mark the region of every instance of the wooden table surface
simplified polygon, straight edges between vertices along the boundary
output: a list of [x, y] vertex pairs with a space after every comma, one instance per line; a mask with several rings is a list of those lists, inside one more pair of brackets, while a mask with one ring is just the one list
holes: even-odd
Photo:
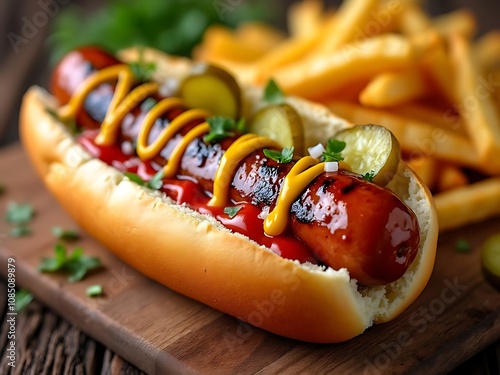
[[[17, 329], [18, 345], [22, 360], [18, 361], [16, 369], [11, 369], [10, 374], [40, 373], [45, 374], [73, 373], [78, 374], [137, 374], [142, 372], [101, 344], [85, 334], [78, 328], [46, 306], [36, 300], [19, 317]], [[48, 62], [49, 52], [45, 44], [52, 18], [46, 26], [38, 29], [36, 34], [16, 52], [5, 36], [0, 44], [0, 125], [0, 148], [17, 140], [17, 114], [22, 93], [33, 83], [47, 85], [49, 68]], [[499, 26], [498, 18], [500, 3], [486, 0], [472, 2], [463, 0], [441, 0], [428, 3], [428, 7], [437, 13], [464, 6], [472, 7], [481, 18], [479, 26], [481, 32]], [[7, 0], [0, 2], [0, 35], [4, 36], [11, 32], [21, 33], [23, 17], [32, 15], [40, 10], [38, 0], [27, 0], [17, 1]], [[500, 373], [500, 343], [490, 346], [474, 358], [456, 369], [453, 373]], [[3, 354], [7, 346], [8, 326], [6, 322], [7, 306], [6, 283], [0, 278], [0, 306], [3, 319], [0, 328], [0, 346]], [[89, 9], [98, 5], [100, 0], [76, 0], [71, 2], [83, 3], [85, 8]], [[7, 374], [6, 357], [2, 356], [0, 360], [0, 373]], [[1, 210], [3, 216], [3, 206]]]

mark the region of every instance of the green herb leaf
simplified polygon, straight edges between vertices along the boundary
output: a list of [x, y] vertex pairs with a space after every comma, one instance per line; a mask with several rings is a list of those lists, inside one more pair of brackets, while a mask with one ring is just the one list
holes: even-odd
[[19, 224], [17, 225], [24, 224], [30, 222], [34, 215], [34, 210], [32, 205], [28, 203], [22, 203], [10, 202], [7, 207], [6, 218], [7, 222], [14, 224]]
[[95, 297], [102, 296], [103, 294], [103, 286], [99, 284], [97, 284], [95, 285], [89, 286], [86, 290], [86, 292], [87, 296], [91, 297]]
[[42, 262], [37, 269], [41, 272], [50, 272], [63, 271], [69, 274], [68, 281], [71, 282], [81, 281], [89, 271], [102, 267], [101, 261], [96, 257], [88, 256], [83, 254], [83, 248], [76, 248], [68, 257], [66, 249], [63, 244], [55, 244], [54, 251], [55, 255], [54, 258], [42, 258]]
[[146, 183], [141, 177], [134, 173], [130, 172], [125, 172], [124, 175], [125, 176], [131, 180], [131, 181], [136, 183], [141, 186], [144, 186]]
[[135, 78], [138, 82], [145, 82], [151, 80], [153, 75], [156, 70], [156, 64], [152, 62], [148, 63], [142, 61], [142, 51], [140, 55], [140, 60], [136, 62], [129, 63], [129, 66]]
[[464, 239], [458, 239], [455, 244], [455, 248], [457, 252], [463, 253], [467, 253], [471, 251], [471, 246], [469, 242]]
[[224, 209], [224, 213], [225, 213], [231, 218], [235, 218], [233, 217], [240, 211], [243, 206], [239, 205], [240, 206], [226, 207]]
[[347, 144], [343, 141], [337, 140], [332, 138], [328, 140], [326, 149], [323, 153], [320, 159], [321, 161], [325, 162], [340, 161], [344, 160], [344, 159], [341, 154], [341, 153], [344, 149], [346, 145]]
[[[66, 127], [69, 131], [71, 134], [75, 135], [80, 133], [80, 130], [77, 125], [75, 119], [73, 119], [65, 122]], [[51, 108], [46, 107], [45, 110], [52, 118], [59, 122], [63, 122], [62, 121], [56, 111]]]
[[30, 230], [32, 229], [26, 226], [22, 225], [20, 226], [16, 226], [12, 228], [11, 227], [10, 233], [11, 237], [23, 237], [31, 235], [32, 231]]
[[214, 116], [207, 119], [207, 121], [210, 126], [210, 132], [204, 136], [203, 140], [208, 143], [218, 142], [222, 140], [227, 137], [235, 135], [234, 131], [238, 131], [238, 127], [241, 127], [241, 120], [236, 123], [235, 120], [227, 117], [218, 116]]
[[16, 291], [15, 300], [15, 308], [18, 313], [24, 310], [32, 301], [34, 297], [28, 290], [24, 289], [19, 289], [21, 290]]
[[80, 237], [77, 231], [75, 230], [65, 230], [62, 228], [57, 226], [52, 228], [52, 232], [55, 237], [62, 240], [66, 241], [71, 242], [78, 240]]
[[372, 181], [373, 177], [374, 179], [375, 173], [373, 170], [369, 172], [367, 172], [361, 176], [363, 177], [363, 178], [368, 181]]
[[272, 104], [279, 104], [283, 103], [284, 99], [284, 94], [273, 79], [270, 79], [268, 82], [264, 92], [264, 99], [267, 103]]
[[280, 151], [265, 149], [263, 151], [265, 155], [266, 156], [271, 159], [279, 163], [285, 164], [291, 162], [293, 158], [294, 147], [293, 146], [289, 148], [283, 148], [281, 152]]
[[150, 189], [157, 190], [161, 189], [163, 186], [164, 169], [160, 169], [153, 177], [152, 179], [147, 182], [146, 186], [150, 188]]

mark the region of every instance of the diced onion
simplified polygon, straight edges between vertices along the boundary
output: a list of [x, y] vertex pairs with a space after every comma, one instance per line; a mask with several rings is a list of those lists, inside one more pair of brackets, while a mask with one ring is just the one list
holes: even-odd
[[126, 155], [133, 155], [134, 151], [134, 147], [132, 143], [128, 141], [126, 141], [122, 143], [121, 148], [122, 152]]
[[337, 161], [332, 161], [334, 162], [326, 162], [324, 166], [325, 173], [326, 172], [337, 172], [338, 170], [339, 165]]
[[160, 96], [164, 97], [168, 97], [176, 95], [178, 91], [180, 83], [178, 79], [171, 77], [167, 79], [160, 85], [158, 92], [159, 92]]
[[311, 157], [316, 158], [320, 158], [321, 156], [325, 150], [324, 146], [320, 143], [316, 144], [318, 145], [308, 148], [308, 151]]

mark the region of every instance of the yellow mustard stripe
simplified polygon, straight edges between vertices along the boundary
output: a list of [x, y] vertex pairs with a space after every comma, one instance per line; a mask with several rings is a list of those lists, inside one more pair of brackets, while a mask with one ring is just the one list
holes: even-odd
[[96, 144], [104, 146], [110, 146], [116, 143], [118, 132], [124, 117], [129, 113], [144, 100], [157, 92], [159, 87], [158, 83], [152, 82], [150, 83], [146, 83], [135, 88], [119, 103], [117, 108], [113, 112], [108, 112], [101, 126], [100, 131], [96, 139]]
[[169, 111], [176, 108], [182, 108], [186, 105], [180, 98], [165, 98], [156, 104], [146, 115], [141, 126], [137, 140], [137, 152], [140, 158], [144, 160], [149, 160], [158, 155], [168, 142], [171, 139], [183, 128], [195, 120], [204, 120], [210, 116], [209, 112], [201, 109], [194, 109], [186, 111], [182, 113], [173, 119], [169, 126], [165, 128], [154, 142], [148, 145], [149, 135], [152, 128], [155, 122], [160, 116]]
[[300, 159], [292, 168], [289, 173], [285, 178], [275, 207], [269, 214], [264, 221], [264, 229], [265, 233], [271, 236], [276, 236], [282, 233], [286, 228], [288, 221], [288, 217], [291, 205], [310, 183], [316, 177], [324, 171], [324, 163], [318, 163], [317, 159], [307, 156]]
[[256, 150], [267, 147], [275, 149], [281, 149], [281, 146], [276, 142], [266, 137], [258, 136], [254, 134], [247, 134], [241, 137], [228, 148], [222, 157], [217, 170], [214, 182], [213, 196], [209, 202], [209, 206], [222, 207], [227, 204], [229, 196], [229, 190], [232, 179], [240, 162], [251, 153]]
[[107, 113], [111, 113], [119, 102], [126, 96], [132, 86], [134, 81], [134, 77], [128, 66], [125, 64], [121, 64], [106, 68], [94, 73], [85, 80], [77, 89], [68, 103], [59, 109], [58, 114], [59, 117], [63, 122], [75, 117], [79, 108], [83, 106], [84, 101], [91, 91], [98, 87], [102, 83], [107, 81], [118, 80], [113, 99]]
[[206, 134], [210, 131], [210, 127], [208, 123], [204, 122], [190, 130], [175, 147], [167, 163], [163, 169], [165, 178], [173, 178], [180, 166], [181, 161], [184, 153], [190, 142], [199, 137]]

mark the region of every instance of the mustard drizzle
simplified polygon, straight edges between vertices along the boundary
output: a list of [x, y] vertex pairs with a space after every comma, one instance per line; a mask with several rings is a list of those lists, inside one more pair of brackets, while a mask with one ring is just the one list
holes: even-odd
[[[144, 83], [132, 89], [135, 79], [130, 67], [124, 63], [97, 71], [87, 78], [77, 89], [68, 103], [59, 109], [58, 114], [61, 120], [66, 121], [75, 117], [90, 92], [105, 82], [117, 80], [115, 92], [96, 140], [97, 145], [108, 146], [116, 143], [120, 126], [125, 115], [147, 98], [159, 92], [159, 84], [155, 82]], [[173, 109], [186, 106], [181, 98], [164, 98], [157, 102], [146, 115], [140, 128], [137, 140], [137, 154], [141, 160], [152, 160], [178, 132], [194, 120], [202, 121], [211, 115], [208, 111], [200, 109], [190, 109], [180, 114], [164, 129], [153, 143], [148, 144], [148, 138], [155, 121], [165, 113]], [[324, 171], [324, 163], [318, 163], [317, 159], [307, 156], [300, 159], [293, 167], [284, 180], [276, 205], [264, 221], [264, 232], [272, 236], [280, 235], [286, 228], [291, 204], [315, 177]], [[209, 202], [209, 206], [222, 207], [228, 205], [230, 185], [238, 166], [243, 159], [256, 150], [266, 148], [281, 149], [280, 145], [271, 139], [253, 134], [245, 134], [232, 143], [221, 158], [214, 180], [213, 196]], [[175, 147], [167, 163], [163, 168], [165, 178], [175, 177], [184, 153], [190, 142], [199, 137], [210, 132], [210, 125], [205, 121], [189, 131]]]

